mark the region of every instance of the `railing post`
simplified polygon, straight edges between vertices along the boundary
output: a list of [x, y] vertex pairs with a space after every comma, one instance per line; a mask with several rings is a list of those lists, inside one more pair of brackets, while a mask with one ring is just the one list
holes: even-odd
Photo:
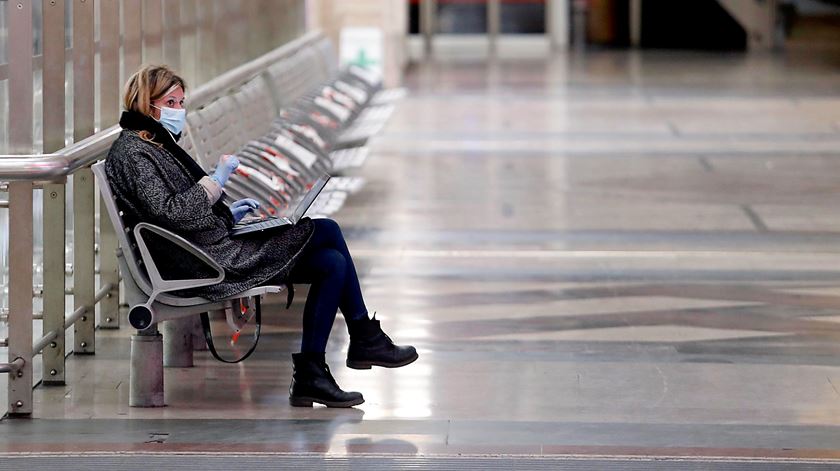
[[[94, 256], [94, 184], [92, 172], [88, 167], [75, 172], [73, 182], [74, 188], [74, 305], [76, 309], [83, 306], [90, 306], [90, 310], [74, 325], [74, 353], [95, 353], [95, 313], [93, 304], [95, 289]], [[78, 141], [94, 133], [94, 0], [73, 0], [73, 59], [74, 81], [74, 139]]]
[[121, 79], [121, 83], [126, 82], [131, 75], [138, 70], [142, 62], [142, 24], [140, 20], [142, 17], [142, 7], [141, 0], [126, 0], [122, 2], [123, 29], [122, 27], [123, 39], [123, 67]]
[[143, 48], [143, 62], [149, 64], [158, 64], [162, 62], [163, 58], [163, 43], [162, 39], [163, 27], [163, 23], [162, 0], [142, 0]]
[[43, 370], [42, 377], [44, 385], [61, 385], [65, 383], [65, 331], [64, 327], [65, 305], [65, 269], [66, 219], [65, 215], [66, 195], [66, 183], [52, 183], [44, 185], [43, 196], [43, 219], [44, 223], [43, 240], [43, 333], [58, 330], [58, 335], [43, 351]]
[[196, 20], [198, 27], [196, 32], [197, 42], [197, 53], [198, 61], [196, 70], [198, 79], [196, 83], [204, 83], [210, 80], [218, 73], [216, 65], [220, 59], [216, 53], [216, 35], [214, 34], [215, 2], [205, 1], [200, 1], [196, 3]]
[[[43, 194], [43, 333], [57, 330], [58, 335], [43, 351], [42, 381], [46, 385], [65, 385], [65, 340], [64, 317], [65, 311], [66, 219], [65, 215], [66, 195], [66, 177], [59, 182], [44, 184]], [[64, 147], [65, 141], [65, 19], [65, 0], [43, 0], [43, 132], [45, 152], [54, 152]]]
[[9, 348], [8, 353], [10, 362], [18, 358], [24, 359], [25, 363], [24, 367], [16, 372], [10, 373], [9, 386], [10, 413], [22, 415], [32, 414], [32, 393], [33, 379], [32, 360], [33, 314], [32, 303], [33, 247], [32, 186], [31, 182], [12, 182], [9, 186], [9, 245]]
[[[10, 372], [8, 386], [9, 412], [13, 415], [27, 415], [32, 413], [32, 395], [33, 375], [32, 364], [33, 318], [33, 217], [32, 213], [33, 187], [30, 182], [11, 182], [9, 186], [9, 333], [8, 349], [9, 363], [18, 358], [24, 359], [24, 366], [16, 372]], [[8, 114], [16, 118], [9, 121], [9, 134], [12, 151], [16, 153], [32, 153], [33, 91], [32, 5], [30, 1], [5, 1], [8, 34], [9, 82], [10, 97]]]
[[[119, 2], [113, 0], [100, 2], [100, 113], [101, 129], [115, 124], [118, 120], [120, 88], [119, 79], [120, 72], [119, 53]], [[100, 316], [99, 327], [105, 329], [116, 329], [120, 328], [119, 303], [119, 273], [116, 255], [117, 241], [113, 226], [105, 210], [105, 204], [100, 201], [99, 238], [100, 287], [110, 283], [113, 288], [101, 301], [99, 307]]]
[[164, 16], [162, 24], [163, 28], [162, 36], [163, 62], [176, 70], [181, 71], [181, 34], [183, 30], [181, 24], [182, 7], [183, 2], [179, 0], [163, 0], [162, 11], [167, 12]]
[[88, 168], [78, 170], [73, 176], [74, 180], [74, 269], [73, 273], [74, 287], [74, 309], [89, 305], [91, 309], [74, 324], [74, 354], [90, 354], [95, 353], [95, 313], [93, 304], [95, 289], [94, 256], [94, 187], [92, 171]]
[[196, 0], [185, 0], [181, 2], [181, 24], [180, 29], [181, 43], [184, 53], [180, 55], [180, 65], [179, 69], [191, 88], [194, 88], [199, 85], [197, 70], [198, 66], [198, 42], [197, 33], [199, 25], [198, 6]]

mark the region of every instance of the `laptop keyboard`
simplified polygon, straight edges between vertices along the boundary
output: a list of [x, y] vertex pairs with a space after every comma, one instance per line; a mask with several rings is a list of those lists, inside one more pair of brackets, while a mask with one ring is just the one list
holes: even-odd
[[239, 223], [233, 227], [232, 233], [237, 234], [258, 231], [284, 225], [290, 224], [290, 221], [286, 218], [279, 218], [273, 217], [262, 221], [255, 221], [244, 223]]

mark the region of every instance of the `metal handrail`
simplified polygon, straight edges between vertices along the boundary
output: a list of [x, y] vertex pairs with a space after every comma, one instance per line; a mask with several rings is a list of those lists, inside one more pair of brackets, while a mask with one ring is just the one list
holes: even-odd
[[[65, 177], [78, 169], [90, 165], [107, 152], [122, 130], [117, 124], [100, 132], [79, 141], [56, 152], [43, 154], [0, 155], [0, 180], [9, 181], [50, 181]], [[236, 87], [262, 72], [271, 64], [293, 53], [309, 43], [323, 36], [320, 31], [312, 31], [299, 38], [294, 40], [247, 63], [234, 68], [211, 80], [189, 93], [188, 99], [194, 107], [198, 107]]]
[[93, 162], [101, 155], [107, 152], [121, 130], [117, 124], [107, 129], [77, 142], [54, 153], [23, 155], [0, 155], [0, 179], [11, 181], [19, 180], [26, 181], [44, 181], [55, 180], [66, 176], [78, 169], [86, 166]]
[[0, 363], [0, 373], [12, 373], [16, 372], [22, 368], [26, 363], [23, 358], [18, 357], [14, 360], [8, 363]]
[[[94, 312], [95, 306], [116, 287], [110, 283], [106, 283], [105, 285], [101, 286], [95, 295], [92, 306], [82, 306], [77, 309], [66, 317], [61, 329], [56, 329], [46, 333], [37, 341], [33, 345], [33, 355], [37, 355], [52, 341], [57, 338], [60, 332], [72, 326], [84, 315], [90, 312]], [[7, 347], [6, 342], [0, 342], [0, 347]], [[35, 319], [43, 318], [43, 315], [37, 315], [32, 317]], [[2, 373], [2, 364], [0, 364], [0, 373]]]

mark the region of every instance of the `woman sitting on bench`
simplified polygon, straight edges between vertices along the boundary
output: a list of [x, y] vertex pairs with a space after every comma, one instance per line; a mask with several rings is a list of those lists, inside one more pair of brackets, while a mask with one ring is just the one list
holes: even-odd
[[[124, 91], [124, 110], [119, 123], [123, 130], [111, 148], [105, 166], [107, 177], [127, 221], [153, 223], [178, 233], [205, 251], [225, 269], [225, 279], [219, 284], [190, 290], [189, 294], [215, 301], [261, 285], [279, 285], [293, 283], [311, 283], [311, 288], [304, 307], [301, 352], [292, 355], [294, 368], [290, 394], [290, 405], [309, 407], [315, 402], [331, 407], [351, 407], [365, 402], [361, 393], [342, 391], [333, 378], [325, 361], [326, 345], [338, 308], [345, 317], [350, 337], [347, 367], [368, 370], [371, 366], [398, 367], [414, 362], [419, 357], [413, 346], [396, 346], [380, 327], [379, 320], [369, 318], [354, 265], [338, 224], [332, 220], [304, 218], [296, 225], [234, 238], [229, 237], [231, 227], [259, 205], [252, 199], [238, 200], [228, 207], [221, 199], [226, 182], [239, 163], [235, 156], [223, 156], [214, 173], [210, 176], [177, 144], [185, 124], [184, 94], [186, 87], [182, 79], [165, 66], [145, 66], [129, 78]], [[184, 267], [189, 261], [171, 260], [179, 255], [166, 253], [170, 265]]]

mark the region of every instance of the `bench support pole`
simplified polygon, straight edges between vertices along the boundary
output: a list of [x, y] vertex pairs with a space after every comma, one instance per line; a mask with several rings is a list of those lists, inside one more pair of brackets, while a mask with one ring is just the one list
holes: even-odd
[[141, 331], [131, 337], [130, 383], [129, 402], [130, 407], [165, 407], [164, 394], [163, 353], [162, 336], [155, 327], [146, 330], [153, 332]]
[[163, 335], [164, 339], [163, 352], [163, 363], [165, 367], [193, 367], [193, 333], [196, 315], [163, 322]]
[[201, 321], [199, 316], [193, 316], [192, 337], [192, 346], [194, 351], [206, 351], [208, 350]]

